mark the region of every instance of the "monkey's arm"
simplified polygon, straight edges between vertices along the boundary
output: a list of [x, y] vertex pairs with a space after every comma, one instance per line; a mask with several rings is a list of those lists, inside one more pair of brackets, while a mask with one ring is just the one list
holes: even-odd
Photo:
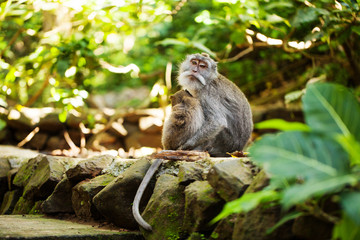
[[[227, 127], [227, 125], [226, 118], [225, 118], [220, 117], [216, 119], [214, 118], [207, 119], [207, 120], [199, 130], [182, 145], [178, 148], [181, 150], [193, 150], [198, 146], [206, 142], [211, 139], [215, 138], [221, 131]], [[196, 149], [199, 150], [203, 150], [201, 149]]]

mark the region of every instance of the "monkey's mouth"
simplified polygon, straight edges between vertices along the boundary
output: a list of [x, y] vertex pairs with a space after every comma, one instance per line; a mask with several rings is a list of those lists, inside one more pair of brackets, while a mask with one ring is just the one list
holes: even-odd
[[194, 81], [198, 81], [203, 85], [205, 86], [206, 84], [205, 78], [203, 76], [199, 75], [190, 74], [190, 76], [189, 74], [190, 80]]
[[182, 78], [185, 82], [183, 83], [194, 85], [198, 85], [197, 82], [201, 83], [202, 85], [206, 85], [206, 81], [204, 77], [202, 75], [198, 74], [193, 74], [192, 72], [188, 71], [183, 71], [179, 76], [180, 81]]
[[199, 81], [202, 85], [206, 85], [206, 82], [204, 78], [200, 75], [189, 74], [189, 79], [193, 81]]
[[196, 81], [200, 81], [199, 80], [195, 75], [191, 74], [192, 75], [189, 75], [190, 80]]

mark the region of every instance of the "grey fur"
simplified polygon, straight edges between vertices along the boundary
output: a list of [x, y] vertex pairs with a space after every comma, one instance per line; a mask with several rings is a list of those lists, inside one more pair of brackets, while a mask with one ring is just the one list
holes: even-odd
[[172, 112], [168, 120], [164, 124], [162, 138], [162, 142], [164, 149], [168, 150], [173, 149], [171, 150], [178, 149], [182, 145], [193, 135], [201, 128], [204, 122], [204, 117], [202, 109], [199, 100], [191, 96], [187, 91], [182, 90], [175, 93], [175, 94], [170, 97], [172, 105]]
[[[205, 118], [202, 127], [177, 149], [188, 150], [199, 150], [208, 151], [211, 156], [227, 156], [227, 152], [231, 153], [238, 150], [242, 150], [250, 138], [253, 127], [251, 108], [243, 92], [232, 82], [222, 75], [217, 72], [217, 65], [207, 54], [194, 54], [187, 56], [185, 61], [181, 64], [180, 73], [178, 80], [181, 86], [189, 91], [193, 96], [199, 100], [202, 108], [203, 114]], [[200, 62], [206, 63], [207, 67], [203, 68], [199, 67]], [[206, 83], [205, 85], [199, 80], [201, 77], [205, 79]], [[191, 63], [195, 59], [199, 64]], [[194, 118], [193, 121], [198, 121]]]
[[[165, 149], [178, 150], [197, 150], [208, 151], [211, 156], [228, 156], [225, 154], [243, 149], [250, 137], [253, 128], [252, 115], [250, 106], [245, 96], [239, 88], [232, 82], [217, 72], [217, 64], [206, 54], [194, 54], [188, 56], [181, 65], [178, 79], [179, 83], [183, 88], [188, 90], [191, 94], [187, 94], [186, 91], [180, 91], [173, 95], [172, 100], [173, 110], [169, 120], [165, 121], [162, 139], [163, 145]], [[133, 213], [134, 217], [141, 227], [149, 231], [152, 230], [151, 226], [143, 220], [139, 212], [139, 203], [145, 189], [151, 178], [162, 162], [162, 159], [156, 159], [149, 169], [138, 189], [133, 205]], [[195, 60], [193, 64], [190, 61]]]

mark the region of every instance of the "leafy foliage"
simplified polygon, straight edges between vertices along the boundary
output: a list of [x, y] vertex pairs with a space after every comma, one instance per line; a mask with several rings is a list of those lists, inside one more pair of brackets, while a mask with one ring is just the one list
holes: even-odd
[[[353, 161], [348, 145], [343, 143], [343, 139], [350, 139], [358, 144], [358, 129], [355, 123], [360, 121], [360, 115], [359, 103], [351, 92], [342, 86], [335, 84], [323, 83], [309, 84], [302, 99], [306, 123], [311, 131], [293, 131], [293, 123], [289, 124], [288, 131], [264, 136], [251, 147], [250, 152], [252, 159], [261, 166], [271, 177], [271, 184], [264, 190], [256, 194], [260, 196], [274, 190], [278, 191], [279, 200], [273, 199], [267, 200], [278, 202], [284, 209], [289, 210], [294, 205], [308, 213], [316, 215], [311, 209], [320, 208], [320, 202], [331, 194], [339, 197], [343, 216], [341, 220], [337, 220], [331, 213], [324, 213], [329, 221], [335, 223], [334, 236], [343, 239], [357, 239], [359, 232], [354, 229], [347, 229], [349, 225], [359, 230], [360, 224], [360, 208], [358, 204], [360, 193], [357, 187], [360, 181], [359, 168], [359, 159]], [[220, 216], [236, 212], [250, 210], [239, 207], [239, 202], [243, 205], [255, 203], [246, 194], [239, 199], [227, 204]], [[273, 121], [274, 127], [279, 121]], [[271, 127], [270, 121], [265, 125]], [[280, 129], [286, 129], [283, 125]]]
[[[0, 6], [0, 100], [1, 105], [54, 106], [70, 108], [79, 108], [86, 105], [85, 100], [89, 94], [145, 85], [150, 88], [156, 83], [160, 82], [170, 88], [169, 79], [164, 83], [165, 70], [169, 63], [178, 63], [183, 59], [185, 54], [193, 52], [207, 52], [219, 62], [221, 71], [237, 84], [254, 100], [254, 104], [260, 104], [278, 97], [279, 93], [273, 89], [284, 88], [282, 94], [303, 87], [308, 79], [324, 76], [328, 80], [348, 85], [359, 86], [359, 64], [359, 4], [354, 1], [343, 1], [323, 0], [314, 2], [298, 0], [284, 1], [246, 0], [242, 1], [206, 0], [186, 1], [151, 0], [141, 1], [93, 1], [1, 0]], [[176, 66], [172, 75], [173, 80], [176, 74]], [[259, 93], [266, 97], [258, 98]]]

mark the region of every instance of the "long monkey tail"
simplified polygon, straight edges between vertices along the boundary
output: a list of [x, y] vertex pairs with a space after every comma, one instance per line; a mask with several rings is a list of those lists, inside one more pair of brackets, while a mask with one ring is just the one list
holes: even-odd
[[146, 173], [140, 185], [139, 186], [133, 202], [132, 209], [133, 215], [138, 224], [143, 228], [148, 231], [152, 231], [152, 227], [144, 220], [140, 214], [139, 209], [139, 205], [144, 192], [151, 179], [163, 161], [163, 159], [155, 159], [154, 161]]

